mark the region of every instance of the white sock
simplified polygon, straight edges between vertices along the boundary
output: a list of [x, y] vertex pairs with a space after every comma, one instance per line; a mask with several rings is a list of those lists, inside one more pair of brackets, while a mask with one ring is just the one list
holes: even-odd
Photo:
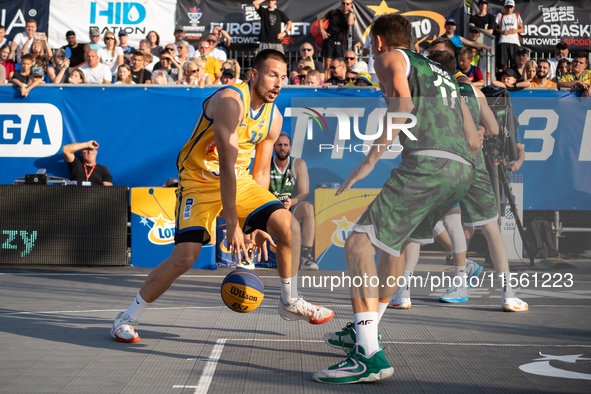
[[131, 305], [126, 311], [125, 313], [133, 320], [138, 320], [140, 316], [141, 315], [148, 304], [140, 295], [139, 290], [138, 293], [135, 298]]
[[510, 274], [510, 272], [503, 272], [497, 275], [502, 289], [502, 298], [506, 299], [507, 298], [514, 298], [515, 296], [514, 292], [509, 282]]
[[401, 285], [404, 285], [403, 288], [407, 289], [409, 288], [410, 278], [413, 274], [413, 272], [408, 270], [404, 270], [403, 272], [403, 276], [405, 279], [405, 281], [404, 282], [400, 282]]
[[378, 335], [378, 312], [361, 312], [354, 314], [356, 335], [356, 340], [358, 344], [364, 348], [366, 357], [379, 350]]
[[[455, 266], [455, 276], [460, 278], [461, 282], [461, 286], [457, 286], [460, 287], [466, 287], [466, 281], [464, 277], [466, 274], [466, 267], [465, 265], [463, 266]], [[459, 280], [454, 278], [454, 285], [457, 285], [459, 281], [457, 281]]]
[[389, 303], [380, 303], [379, 301], [378, 306], [378, 324], [381, 319], [383, 315], [386, 310]]
[[[297, 294], [297, 275], [294, 277], [286, 279], [284, 278], [280, 278], [281, 288], [281, 302], [285, 305], [289, 305], [290, 301], [294, 299], [293, 294]], [[296, 291], [292, 293], [292, 289]]]
[[297, 282], [298, 276], [297, 274], [291, 278], [291, 297], [290, 301], [297, 297], [298, 293], [298, 287]]

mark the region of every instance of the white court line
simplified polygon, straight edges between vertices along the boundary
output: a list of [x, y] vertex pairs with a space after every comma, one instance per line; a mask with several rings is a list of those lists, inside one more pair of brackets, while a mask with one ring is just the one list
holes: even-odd
[[206, 394], [208, 391], [212, 381], [214, 375], [225, 344], [228, 339], [218, 339], [211, 352], [209, 359], [206, 364], [203, 371], [194, 393], [197, 394]]

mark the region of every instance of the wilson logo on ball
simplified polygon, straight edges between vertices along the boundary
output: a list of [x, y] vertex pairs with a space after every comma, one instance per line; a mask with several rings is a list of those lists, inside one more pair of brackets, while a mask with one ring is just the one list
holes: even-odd
[[228, 307], [234, 311], [244, 313], [253, 311], [260, 305], [264, 297], [264, 286], [261, 279], [255, 273], [242, 270], [237, 270], [227, 275], [223, 281], [221, 287], [221, 295], [224, 302]]

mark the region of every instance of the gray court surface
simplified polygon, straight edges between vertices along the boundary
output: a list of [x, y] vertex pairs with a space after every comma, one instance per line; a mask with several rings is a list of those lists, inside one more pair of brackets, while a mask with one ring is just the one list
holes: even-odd
[[[573, 266], [562, 269], [550, 269], [539, 264], [533, 269], [518, 261], [510, 265], [523, 283], [517, 295], [529, 303], [530, 311], [523, 313], [502, 313], [500, 306], [500, 288], [495, 277], [491, 287], [489, 269], [479, 276], [485, 281], [469, 291], [470, 301], [458, 305], [440, 304], [438, 298], [445, 288], [427, 285], [413, 289], [411, 310], [387, 310], [380, 324], [386, 356], [395, 370], [393, 377], [379, 382], [341, 386], [315, 383], [312, 374], [344, 359], [344, 352], [324, 345], [323, 333], [340, 329], [353, 318], [346, 288], [317, 288], [308, 284], [300, 289], [307, 300], [332, 308], [335, 312], [335, 319], [323, 325], [284, 321], [276, 313], [279, 289], [276, 270], [257, 269], [266, 286], [264, 302], [257, 310], [246, 314], [235, 313], [222, 304], [219, 285], [230, 269], [190, 270], [142, 315], [138, 331], [142, 340], [135, 344], [118, 343], [111, 338], [109, 330], [116, 314], [129, 306], [150, 269], [129, 267], [28, 267], [0, 266], [0, 393], [247, 393], [415, 393], [419, 392], [480, 393], [591, 393], [591, 260], [568, 260]], [[453, 273], [453, 267], [445, 266], [444, 255], [433, 252], [422, 257], [416, 273], [424, 278]], [[336, 271], [321, 271], [311, 274], [302, 271], [299, 276], [315, 276], [317, 285], [322, 276], [343, 274]]]

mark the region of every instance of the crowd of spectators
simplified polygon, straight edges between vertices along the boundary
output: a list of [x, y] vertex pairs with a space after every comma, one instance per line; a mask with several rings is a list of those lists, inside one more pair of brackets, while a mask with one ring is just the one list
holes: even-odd
[[[169, 42], [156, 31], [151, 30], [135, 49], [128, 44], [128, 33], [123, 29], [116, 35], [108, 30], [103, 36], [95, 26], [89, 30], [88, 43], [79, 43], [74, 31], [66, 32], [67, 45], [54, 50], [50, 48], [45, 33], [37, 32], [36, 20], [28, 19], [23, 32], [17, 34], [11, 43], [6, 39], [4, 26], [0, 26], [0, 81], [13, 82], [24, 95], [40, 83], [33, 85], [36, 78], [48, 83], [127, 84], [187, 84], [201, 87], [211, 84], [224, 84], [230, 81], [240, 82], [249, 78], [250, 69], [241, 70], [237, 59], [228, 59], [228, 49], [233, 41], [227, 31], [216, 25], [196, 48], [187, 41], [184, 26], [176, 26]], [[513, 0], [504, 1], [504, 11], [494, 16], [490, 13], [488, 0], [481, 0], [475, 5], [478, 12], [470, 18], [469, 30], [465, 37], [456, 34], [457, 23], [453, 18], [446, 18], [444, 35], [431, 42], [432, 46], [442, 45], [445, 39], [451, 41], [457, 61], [456, 71], [460, 72], [476, 86], [482, 87], [490, 83], [512, 89], [531, 87], [559, 88], [566, 87], [581, 89], [588, 95], [591, 87], [586, 53], [570, 59], [568, 46], [564, 41], [556, 44], [554, 58], [536, 62], [530, 58], [530, 50], [520, 45], [519, 34], [523, 32], [523, 22]], [[374, 71], [370, 36], [348, 49], [346, 36], [355, 19], [353, 0], [342, 0], [340, 7], [318, 16], [318, 29], [323, 38], [321, 61], [315, 54], [315, 46], [308, 41], [300, 45], [299, 54], [291, 64], [286, 84], [331, 86], [358, 85], [373, 85], [378, 81]], [[271, 48], [283, 51], [282, 40], [290, 30], [292, 23], [288, 15], [278, 8], [276, 0], [254, 0], [253, 6], [261, 18], [260, 49]], [[481, 32], [498, 35], [496, 53], [497, 81], [487, 81], [479, 65], [484, 53], [493, 49], [479, 42]], [[368, 75], [356, 83], [361, 73]], [[367, 55], [368, 64], [362, 60]], [[418, 43], [413, 46], [418, 51]]]

